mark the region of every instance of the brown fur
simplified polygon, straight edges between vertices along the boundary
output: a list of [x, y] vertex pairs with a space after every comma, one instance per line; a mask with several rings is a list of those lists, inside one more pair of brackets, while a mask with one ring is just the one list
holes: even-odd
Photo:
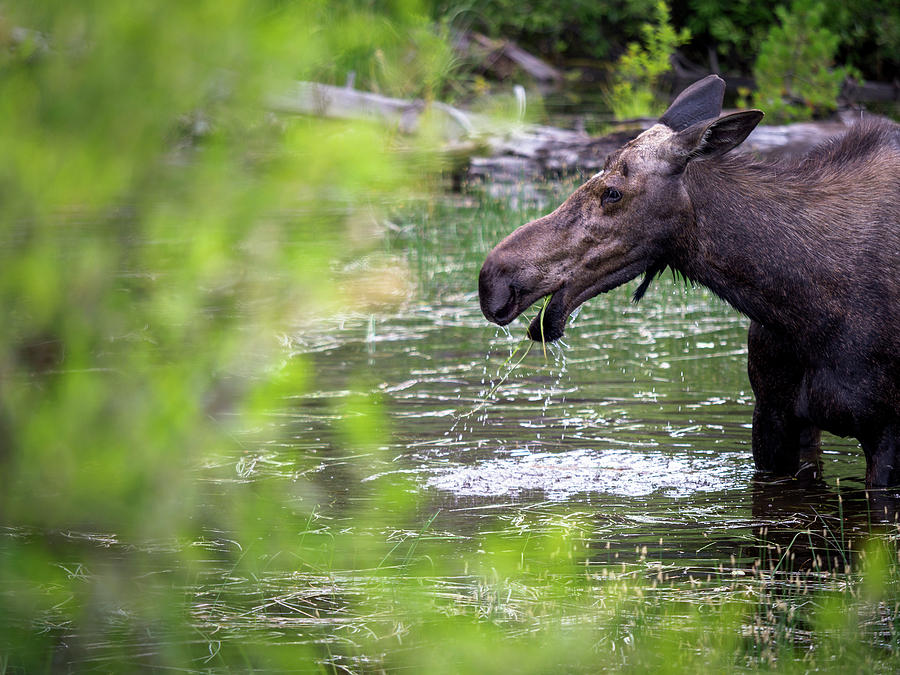
[[867, 484], [874, 486], [900, 484], [900, 126], [886, 121], [863, 122], [796, 162], [769, 164], [725, 154], [743, 141], [762, 116], [755, 110], [716, 118], [721, 101], [721, 81], [711, 76], [685, 91], [662, 118], [690, 127], [674, 128], [659, 123], [612, 155], [603, 171], [586, 182], [553, 213], [519, 228], [493, 250], [483, 266], [479, 283], [482, 308], [489, 320], [507, 324], [539, 297], [554, 293], [543, 320], [546, 339], [561, 337], [567, 316], [583, 301], [645, 273], [635, 298], [642, 296], [654, 275], [668, 267], [711, 289], [750, 318], [749, 373], [757, 399], [753, 433], [754, 456], [759, 470], [795, 474], [803, 463], [817, 464], [819, 429], [859, 438], [867, 457]]

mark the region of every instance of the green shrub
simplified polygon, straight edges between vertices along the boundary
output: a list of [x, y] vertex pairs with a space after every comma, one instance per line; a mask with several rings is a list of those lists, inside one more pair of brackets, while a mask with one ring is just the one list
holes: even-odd
[[771, 4], [758, 2], [723, 2], [719, 0], [689, 0], [684, 7], [673, 1], [672, 8], [676, 25], [683, 25], [690, 30], [695, 39], [693, 52], [688, 48], [690, 58], [700, 63], [706, 63], [709, 58], [709, 50], [714, 49], [724, 69], [747, 72], [752, 66], [753, 59], [775, 18]]
[[839, 37], [824, 27], [825, 5], [815, 0], [794, 0], [789, 11], [781, 7], [775, 8], [781, 24], [772, 28], [763, 44], [754, 68], [757, 90], [754, 96], [754, 105], [764, 110], [775, 121], [789, 121], [807, 119], [825, 114], [835, 109], [842, 82], [848, 74], [847, 69], [834, 67], [834, 57], [839, 44]]
[[513, 39], [525, 47], [555, 60], [561, 57], [606, 60], [622, 49], [628, 40], [640, 34], [642, 24], [653, 11], [655, 0], [617, 0], [587, 3], [577, 0], [534, 0], [525, 6], [517, 0], [434, 0], [433, 16], [448, 19], [458, 28], [470, 28], [492, 36]]
[[[683, 51], [694, 63], [707, 64], [712, 52], [718, 60], [722, 72], [751, 73], [754, 60], [770, 29], [778, 24], [777, 7], [788, 6], [790, 2], [764, 3], [746, 1], [726, 2], [719, 0], [673, 0], [671, 7], [675, 25], [689, 28], [695, 41]], [[900, 67], [900, 4], [892, 0], [860, 0], [850, 3], [840, 0], [820, 0], [823, 7], [822, 26], [840, 38], [840, 45], [836, 53], [837, 61], [857, 69], [867, 80], [890, 81]]]
[[825, 10], [822, 20], [825, 27], [840, 38], [840, 45], [837, 51], [837, 60], [858, 70], [866, 80], [891, 81], [900, 69], [900, 4], [892, 0], [860, 0], [850, 3], [839, 0], [822, 0]]
[[671, 69], [670, 59], [675, 50], [690, 39], [690, 32], [685, 29], [678, 31], [671, 25], [669, 7], [661, 0], [655, 6], [655, 23], [644, 23], [641, 29], [643, 43], [632, 42], [616, 64], [608, 101], [615, 115], [621, 119], [625, 118], [644, 117], [660, 112], [663, 106], [656, 92], [659, 78]]

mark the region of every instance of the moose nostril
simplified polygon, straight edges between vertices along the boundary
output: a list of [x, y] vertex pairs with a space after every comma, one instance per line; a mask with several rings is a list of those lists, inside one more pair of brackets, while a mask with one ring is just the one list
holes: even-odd
[[482, 311], [486, 318], [492, 322], [501, 324], [508, 323], [515, 313], [517, 301], [517, 292], [515, 287], [500, 276], [495, 274], [490, 266], [486, 263], [479, 276], [479, 298]]
[[498, 293], [494, 300], [492, 311], [493, 315], [492, 320], [498, 323], [507, 323], [515, 312], [517, 301], [517, 295], [514, 287], [508, 287], [504, 292]]

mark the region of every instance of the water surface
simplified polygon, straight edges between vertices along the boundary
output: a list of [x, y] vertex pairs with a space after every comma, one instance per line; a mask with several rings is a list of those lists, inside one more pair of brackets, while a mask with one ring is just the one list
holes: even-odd
[[293, 335], [292, 352], [313, 359], [317, 388], [279, 411], [298, 445], [279, 450], [290, 455], [319, 445], [322, 463], [307, 477], [351, 498], [357, 486], [341, 472], [340, 451], [328, 442], [333, 404], [362, 382], [381, 399], [389, 418], [392, 442], [366, 461], [362, 484], [393, 473], [411, 477], [445, 531], [469, 534], [487, 514], [496, 517], [543, 505], [578, 507], [604, 526], [623, 555], [634, 554], [634, 543], [663, 541], [675, 564], [684, 565], [685, 550], [698, 560], [748, 559], [759, 552], [754, 530], [816, 522], [837, 508], [838, 492], [858, 494], [865, 528], [870, 520], [862, 493], [865, 462], [855, 441], [823, 435], [825, 482], [816, 485], [755, 475], [750, 444], [753, 397], [746, 374], [746, 319], [702, 288], [686, 288], [668, 277], [657, 281], [639, 305], [629, 301], [634, 283], [589, 301], [568, 327], [560, 345], [533, 346], [523, 359], [525, 318], [504, 331], [487, 323], [479, 311], [476, 278], [485, 254], [503, 235], [552, 206], [562, 193], [546, 186], [495, 199], [476, 195], [450, 199], [429, 210], [407, 211], [385, 254], [412, 270], [411, 293], [388, 312], [349, 313]]
[[[78, 552], [94, 546], [116, 570], [115, 560], [141, 555], [152, 579], [179, 578], [172, 565], [193, 565], [185, 592], [194, 634], [135, 632], [124, 618], [112, 620], [108, 642], [82, 644], [64, 663], [100, 668], [111, 652], [141, 668], [186, 640], [206, 654], [195, 669], [230, 669], [234, 656], [219, 659], [223, 649], [301, 647], [338, 672], [369, 672], [437, 646], [457, 615], [499, 628], [508, 639], [570, 624], [598, 627], [585, 648], [627, 657], [624, 650], [654, 605], [677, 630], [682, 616], [668, 607], [714, 608], [735, 599], [757, 598], [770, 631], [787, 630], [792, 644], [811, 645], [808, 627], [789, 618], [810, 604], [808, 590], [845, 588], [855, 543], [894, 519], [893, 497], [864, 493], [864, 459], [855, 442], [823, 435], [825, 480], [815, 483], [755, 475], [750, 444], [753, 397], [746, 375], [746, 319], [701, 288], [685, 288], [667, 277], [657, 281], [638, 306], [629, 301], [635, 282], [586, 303], [558, 345], [527, 345], [522, 336], [533, 311], [505, 331], [487, 323], [478, 307], [476, 275], [488, 250], [513, 228], [551, 208], [567, 188], [550, 184], [463, 194], [397, 210], [375, 252], [336, 264], [333, 281], [359, 289], [359, 306], [284, 327], [282, 364], [301, 363], [310, 376], [307, 388], [286, 392], [254, 428], [236, 434], [238, 460], [230, 447], [195, 469], [211, 504], [234, 488], [272, 487], [284, 498], [258, 505], [266, 515], [259, 536], [284, 537], [282, 554], [256, 558], [252, 544], [209, 515], [191, 542], [121, 542], [115, 533], [7, 531], [9, 539], [46, 538], [71, 551], [65, 573], [92, 579]], [[41, 620], [64, 641], [78, 641], [53, 609]], [[577, 554], [579, 574], [551, 564], [558, 550]], [[610, 604], [625, 582], [638, 585], [626, 604]], [[417, 642], [410, 637], [425, 624], [439, 626]], [[163, 587], [147, 584], [148, 601]], [[313, 666], [291, 660], [298, 671]]]

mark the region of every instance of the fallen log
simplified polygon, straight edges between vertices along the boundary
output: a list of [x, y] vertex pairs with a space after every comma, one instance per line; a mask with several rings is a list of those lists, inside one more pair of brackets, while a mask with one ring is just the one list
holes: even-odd
[[422, 99], [408, 100], [387, 97], [376, 93], [358, 91], [351, 88], [299, 81], [295, 83], [293, 88], [283, 94], [270, 97], [268, 103], [270, 108], [277, 112], [311, 115], [342, 119], [369, 119], [381, 122], [406, 134], [413, 134], [419, 130], [422, 115], [427, 111], [436, 117], [446, 140], [452, 142], [478, 134], [467, 113], [437, 101], [428, 104]]
[[842, 87], [841, 98], [847, 101], [860, 102], [877, 102], [881, 103], [894, 102], [900, 102], [900, 80], [895, 79], [892, 83], [887, 83], [860, 81], [860, 82], [847, 78]]
[[563, 75], [560, 71], [539, 58], [526, 51], [510, 40], [495, 40], [478, 33], [472, 33], [457, 42], [464, 48], [468, 48], [472, 51], [480, 52], [477, 59], [486, 70], [494, 72], [502, 79], [509, 77], [514, 69], [519, 69], [537, 81], [543, 83], [560, 83], [563, 79]]
[[[372, 93], [308, 82], [297, 82], [292, 90], [270, 100], [270, 107], [279, 112], [349, 119], [372, 119], [388, 125], [403, 133], [412, 134], [419, 130], [423, 115], [428, 115], [443, 135], [443, 151], [463, 162], [468, 157], [468, 178], [498, 181], [533, 179], [545, 174], [593, 173], [601, 169], [608, 154], [655, 123], [653, 119], [639, 120], [603, 136], [592, 137], [582, 132], [511, 121], [502, 124], [495, 119], [463, 111], [443, 103], [396, 99]], [[799, 123], [781, 126], [758, 126], [743, 144], [745, 150], [761, 156], [780, 157], [805, 153], [815, 145], [845, 129], [847, 120]]]

